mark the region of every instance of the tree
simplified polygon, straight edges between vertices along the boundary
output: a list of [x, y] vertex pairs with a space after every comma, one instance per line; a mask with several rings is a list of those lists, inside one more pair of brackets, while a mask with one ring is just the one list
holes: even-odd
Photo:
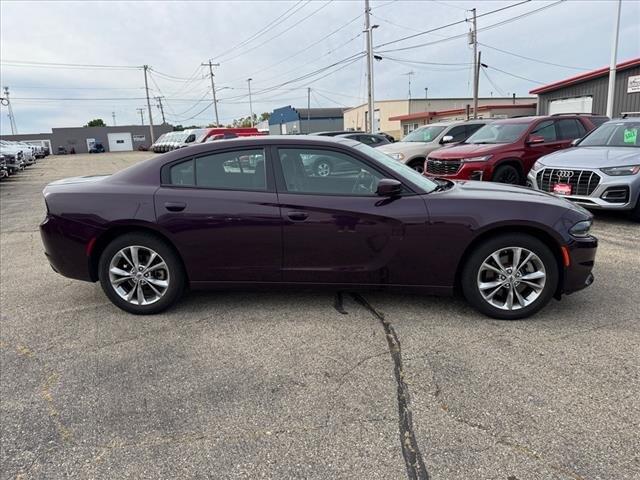
[[270, 113], [268, 112], [264, 112], [260, 115], [259, 120], [261, 122], [269, 119], [270, 117]]
[[85, 125], [83, 126], [88, 127], [105, 127], [107, 126], [104, 121], [100, 118], [96, 119], [94, 119], [90, 121]]

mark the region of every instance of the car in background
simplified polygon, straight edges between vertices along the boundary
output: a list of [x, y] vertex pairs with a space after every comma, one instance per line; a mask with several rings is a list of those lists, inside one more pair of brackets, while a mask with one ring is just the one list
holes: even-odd
[[365, 144], [375, 148], [392, 143], [384, 136], [379, 134], [357, 133], [351, 133], [347, 134], [341, 134], [336, 136], [336, 138], [347, 138], [358, 141]]
[[524, 185], [527, 174], [533, 165], [540, 157], [571, 146], [574, 140], [582, 137], [596, 126], [589, 115], [566, 115], [518, 117], [494, 121], [484, 126], [461, 144], [433, 152], [427, 157], [425, 175], [460, 180], [482, 180], [519, 185]]
[[[591, 215], [580, 206], [545, 193], [507, 185], [431, 180], [371, 147], [352, 140], [292, 135], [208, 142], [146, 160], [110, 176], [77, 177], [55, 181], [44, 188], [46, 216], [40, 226], [46, 257], [55, 271], [69, 278], [100, 283], [106, 296], [118, 307], [133, 314], [159, 313], [176, 303], [185, 288], [268, 287], [280, 290], [288, 285], [335, 289], [383, 288], [427, 294], [451, 295], [459, 289], [471, 305], [484, 314], [501, 319], [525, 318], [540, 310], [553, 298], [585, 288], [593, 282], [592, 270], [598, 241], [589, 234]], [[354, 175], [310, 176], [303, 165], [303, 157], [326, 156], [351, 165]], [[243, 156], [256, 159], [253, 169], [240, 168]]]
[[487, 124], [490, 120], [472, 120], [456, 122], [444, 122], [429, 124], [418, 128], [407, 135], [401, 140], [390, 145], [383, 146], [380, 150], [400, 162], [404, 163], [420, 173], [424, 172], [424, 167], [427, 156], [432, 152], [445, 146], [461, 142], [465, 140], [476, 131]]
[[90, 149], [89, 148], [89, 153], [105, 153], [106, 150], [105, 149], [102, 143], [93, 143]]
[[603, 124], [583, 138], [575, 143], [573, 148], [556, 152], [542, 157], [535, 163], [528, 175], [528, 183], [532, 188], [562, 196], [589, 209], [614, 210], [629, 211], [635, 221], [640, 221], [640, 118], [627, 118], [614, 120]]
[[337, 131], [327, 131], [313, 132], [308, 135], [321, 136], [327, 136], [332, 137], [345, 134], [358, 133], [365, 133], [365, 132], [358, 130], [341, 130]]
[[9, 176], [9, 172], [7, 166], [5, 156], [0, 154], [0, 179], [3, 179]]

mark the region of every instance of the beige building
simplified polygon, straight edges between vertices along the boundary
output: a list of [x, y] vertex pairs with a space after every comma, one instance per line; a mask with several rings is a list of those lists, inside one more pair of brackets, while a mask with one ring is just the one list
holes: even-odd
[[[466, 120], [471, 117], [472, 109], [465, 106], [465, 108], [437, 111], [429, 111], [391, 117], [389, 121], [401, 121], [402, 137], [423, 125], [430, 123]], [[495, 104], [478, 106], [478, 117], [480, 119], [496, 119], [536, 115], [537, 104], [534, 102], [526, 104], [511, 104], [503, 105]]]
[[[375, 102], [375, 117], [379, 131], [387, 133], [399, 140], [403, 135], [401, 120], [389, 120], [392, 118], [422, 112], [434, 112], [459, 109], [466, 109], [467, 105], [473, 105], [473, 98], [435, 98], [431, 99], [380, 100]], [[365, 130], [368, 123], [368, 104], [364, 104], [348, 109], [344, 113], [344, 128], [350, 130]], [[485, 105], [529, 104], [537, 102], [535, 97], [489, 97], [487, 98], [479, 98], [479, 107]]]

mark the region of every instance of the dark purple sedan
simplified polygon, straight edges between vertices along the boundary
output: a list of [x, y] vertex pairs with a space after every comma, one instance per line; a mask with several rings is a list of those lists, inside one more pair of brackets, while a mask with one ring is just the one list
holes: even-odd
[[[185, 288], [314, 286], [348, 290], [382, 287], [428, 294], [450, 295], [459, 290], [476, 310], [495, 318], [512, 319], [530, 316], [551, 300], [591, 285], [597, 240], [589, 234], [591, 214], [566, 200], [525, 188], [485, 182], [430, 180], [369, 146], [347, 139], [290, 136], [249, 138], [201, 144], [154, 157], [112, 175], [66, 179], [49, 184], [44, 191], [48, 215], [40, 227], [46, 255], [54, 270], [68, 277], [91, 282], [100, 281], [105, 293], [116, 306], [135, 314], [157, 313], [176, 303]], [[309, 165], [324, 159], [345, 167], [323, 176]]]

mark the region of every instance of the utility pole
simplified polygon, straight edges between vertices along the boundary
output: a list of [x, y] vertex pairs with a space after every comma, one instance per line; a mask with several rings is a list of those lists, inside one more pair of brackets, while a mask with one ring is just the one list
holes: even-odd
[[211, 59], [206, 63], [202, 63], [201, 66], [209, 66], [210, 77], [211, 83], [211, 87], [213, 98], [213, 102], [215, 117], [215, 122], [216, 126], [219, 126], [219, 120], [217, 104], [216, 91], [215, 87], [214, 78], [213, 67], [215, 66], [217, 67], [221, 65], [218, 63], [212, 63]]
[[617, 50], [619, 34], [621, 10], [622, 0], [618, 0], [617, 5], [617, 9], [614, 29], [612, 43], [611, 57], [609, 73], [608, 91], [606, 109], [606, 114], [609, 118], [613, 118], [613, 107], [615, 95], [615, 83], [617, 59]]
[[250, 116], [250, 121], [251, 127], [254, 127], [254, 122], [252, 104], [251, 88], [251, 84], [252, 78], [248, 78], [247, 80], [248, 84], [249, 96]]
[[473, 118], [476, 119], [477, 117], [478, 99], [478, 94], [479, 66], [479, 62], [477, 48], [477, 32], [476, 9], [474, 8], [471, 10], [473, 15], [472, 22], [472, 31], [470, 32], [470, 36], [469, 43], [473, 45], [473, 57], [474, 71], [473, 100]]
[[144, 108], [138, 108], [136, 109], [140, 115], [141, 119], [141, 125], [144, 125]]
[[307, 133], [310, 133], [311, 128], [310, 123], [310, 103], [311, 93], [311, 89], [309, 86], [307, 89]]
[[9, 87], [5, 85], [4, 90], [4, 96], [1, 100], [2, 105], [8, 106], [8, 114], [10, 122], [11, 129], [12, 135], [16, 135], [18, 133], [16, 124], [15, 119], [9, 97]]
[[425, 100], [428, 100], [428, 87], [425, 87]]
[[115, 111], [112, 111], [113, 126], [116, 126], [116, 116]]
[[162, 118], [162, 123], [163, 125], [166, 124], [165, 116], [163, 107], [162, 100], [165, 97], [159, 96], [155, 97], [154, 97], [158, 103], [156, 106], [160, 109]]
[[377, 25], [370, 25], [370, 11], [369, 0], [365, 0], [365, 31], [367, 34], [367, 67], [368, 89], [367, 98], [368, 96], [368, 103], [369, 121], [366, 129], [368, 133], [375, 133], [375, 114], [374, 91], [373, 68], [373, 46], [372, 33], [373, 29], [377, 28]]
[[477, 114], [478, 104], [478, 95], [479, 83], [480, 69], [484, 66], [481, 62], [481, 51], [478, 51], [477, 62], [475, 69], [474, 86], [474, 105], [473, 118], [476, 119], [478, 118]]
[[150, 131], [151, 141], [152, 145], [155, 141], [155, 137], [154, 133], [152, 113], [150, 100], [147, 75], [148, 65], [143, 66], [144, 71], [145, 83], [146, 96], [149, 118]]

